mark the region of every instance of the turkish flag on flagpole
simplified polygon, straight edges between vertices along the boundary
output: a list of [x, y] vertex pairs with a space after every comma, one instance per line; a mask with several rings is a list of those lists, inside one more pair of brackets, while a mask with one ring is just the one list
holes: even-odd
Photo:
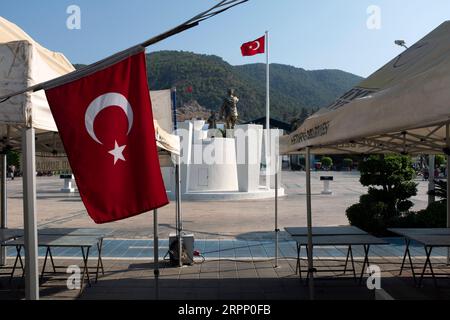
[[241, 51], [243, 56], [253, 56], [257, 54], [261, 54], [265, 53], [265, 36], [250, 42], [244, 43], [241, 47]]
[[84, 78], [46, 91], [46, 95], [75, 177], [82, 200], [91, 218], [98, 224], [120, 220], [153, 210], [168, 204], [168, 200], [161, 173], [156, 143], [151, 103], [147, 81], [145, 53], [141, 52]]

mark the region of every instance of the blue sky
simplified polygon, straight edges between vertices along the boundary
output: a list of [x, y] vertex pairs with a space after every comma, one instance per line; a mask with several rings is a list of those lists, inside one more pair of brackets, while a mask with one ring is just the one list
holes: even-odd
[[[363, 76], [369, 75], [403, 50], [392, 43], [397, 39], [405, 39], [410, 46], [444, 21], [450, 19], [450, 0], [314, 0], [251, 0], [245, 4], [203, 23], [198, 27], [151, 47], [148, 51], [167, 50], [180, 50], [219, 55], [233, 65], [265, 61], [263, 55], [247, 58], [240, 57], [240, 47], [242, 43], [253, 40], [263, 35], [266, 29], [271, 32], [271, 62], [287, 64], [308, 69], [340, 69]], [[17, 0], [1, 2], [0, 15], [16, 23], [39, 42], [50, 49], [62, 52], [74, 63], [90, 63], [158, 34], [186, 20], [216, 2], [212, 0]], [[67, 7], [73, 4], [81, 8], [81, 30], [70, 30], [66, 28]], [[381, 8], [380, 15], [381, 29], [368, 29], [366, 23], [369, 18], [367, 10], [372, 4]]]

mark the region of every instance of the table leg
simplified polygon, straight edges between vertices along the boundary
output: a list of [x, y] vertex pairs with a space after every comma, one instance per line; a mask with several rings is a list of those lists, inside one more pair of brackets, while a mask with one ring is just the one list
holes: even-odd
[[22, 271], [22, 278], [26, 277], [25, 276], [25, 267], [21, 256], [21, 252], [22, 246], [20, 246], [19, 253], [19, 260]]
[[81, 280], [80, 293], [82, 292], [84, 283], [84, 279], [86, 276], [89, 287], [91, 286], [89, 271], [88, 267], [88, 263], [89, 253], [90, 247], [87, 247], [86, 254], [84, 248], [85, 247], [81, 247], [82, 254], [84, 267], [83, 268], [82, 278]]
[[424, 278], [427, 267], [428, 266], [429, 266], [434, 283], [437, 288], [437, 281], [434, 272], [431, 262], [431, 255], [433, 247], [426, 247], [425, 245], [426, 259], [419, 283], [419, 287], [421, 286]]
[[46, 266], [49, 253], [49, 247], [47, 247], [46, 252], [45, 258], [44, 261], [42, 270], [41, 275], [41, 280], [42, 282], [45, 272], [45, 270]]
[[364, 260], [360, 277], [360, 285], [362, 284], [364, 273], [365, 273], [366, 265], [369, 266], [369, 261], [368, 254], [369, 256], [370, 245], [364, 245], [364, 254], [365, 252]]
[[[313, 279], [314, 277], [314, 273], [316, 272], [316, 268], [313, 268], [311, 271], [308, 266], [308, 271], [306, 279], [309, 279], [311, 274]], [[310, 256], [310, 255], [311, 254], [311, 259], [313, 259], [312, 252], [313, 252], [313, 247], [310, 249], [309, 247], [310, 246], [306, 245], [306, 249], [308, 260]], [[310, 254], [310, 252], [310, 250], [312, 251], [311, 252]]]
[[356, 283], [357, 279], [357, 278], [355, 265], [353, 253], [352, 247], [350, 247], [350, 257], [352, 265], [352, 266], [353, 275]]
[[50, 246], [49, 248], [48, 246], [49, 252], [50, 260], [52, 264], [53, 271], [54, 273], [58, 272], [56, 270], [56, 268], [53, 257], [51, 250]]
[[23, 267], [21, 258], [20, 254], [21, 250], [21, 246], [16, 246], [16, 252], [17, 252], [14, 264], [13, 265], [10, 277], [10, 281], [11, 283], [15, 273], [15, 271], [17, 267], [17, 263], [20, 261], [22, 269], [23, 272]]
[[346, 258], [345, 265], [343, 273], [345, 275], [347, 271], [347, 267], [350, 255], [351, 245], [349, 245]]
[[298, 271], [298, 273], [300, 277], [300, 280], [302, 280], [301, 262], [301, 245], [297, 243], [297, 258], [296, 275]]
[[406, 246], [404, 255], [400, 271], [399, 276], [401, 276], [403, 271], [407, 256], [408, 256], [409, 252], [410, 240], [406, 238], [405, 239], [405, 246]]
[[98, 253], [98, 257], [96, 273], [96, 277], [95, 282], [98, 283], [99, 273], [100, 268], [102, 271], [102, 275], [104, 275], [104, 270], [102, 258], [102, 254], [103, 238], [102, 238], [97, 245]]
[[416, 275], [414, 267], [411, 256], [409, 248], [408, 249], [408, 257], [411, 269], [411, 270], [413, 277], [414, 282], [417, 286], [417, 282]]

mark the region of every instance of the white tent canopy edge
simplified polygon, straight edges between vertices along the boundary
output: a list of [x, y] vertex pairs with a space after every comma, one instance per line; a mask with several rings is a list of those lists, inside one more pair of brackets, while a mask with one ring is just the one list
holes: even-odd
[[[447, 186], [450, 182], [450, 58], [450, 22], [446, 21], [424, 38], [380, 69], [359, 85], [351, 90], [327, 108], [321, 110], [306, 120], [304, 124], [293, 133], [280, 138], [280, 154], [306, 154], [306, 175], [308, 234], [308, 266], [311, 298], [314, 297], [313, 283], [312, 218], [310, 183], [311, 154], [377, 154], [396, 153], [413, 155], [418, 154], [447, 154]], [[450, 228], [450, 204], [447, 200], [447, 227]], [[447, 198], [450, 198], [450, 188], [447, 188]]]

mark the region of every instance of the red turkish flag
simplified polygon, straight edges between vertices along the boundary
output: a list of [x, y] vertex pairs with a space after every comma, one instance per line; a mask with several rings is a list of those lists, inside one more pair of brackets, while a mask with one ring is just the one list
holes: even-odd
[[249, 42], [246, 43], [241, 46], [241, 51], [243, 56], [252, 56], [257, 54], [261, 54], [265, 53], [265, 36], [262, 37], [256, 40]]
[[76, 81], [46, 91], [46, 95], [76, 180], [81, 197], [91, 218], [98, 224], [120, 220], [153, 210], [169, 203], [161, 173], [155, 138], [155, 133], [151, 103], [147, 81], [145, 54], [141, 52], [105, 69]]

